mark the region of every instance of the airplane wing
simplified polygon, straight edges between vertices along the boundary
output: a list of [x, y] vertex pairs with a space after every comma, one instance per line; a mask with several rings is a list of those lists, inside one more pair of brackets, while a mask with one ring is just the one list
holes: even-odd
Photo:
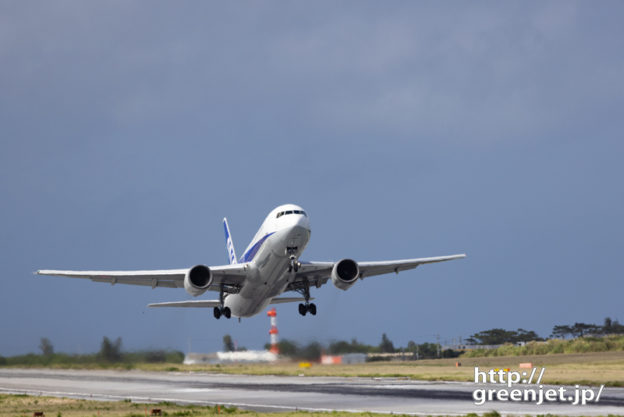
[[[393, 272], [398, 274], [398, 272], [413, 269], [423, 264], [434, 263], [464, 258], [466, 254], [456, 254], [456, 255], [422, 258], [407, 259], [387, 261], [357, 262], [359, 269], [359, 279], [367, 277], [385, 274]], [[302, 262], [293, 282], [288, 287], [289, 290], [295, 290], [299, 288], [307, 281], [313, 286], [319, 287], [327, 282], [330, 278], [335, 262]]]
[[[60, 270], [39, 270], [35, 273], [39, 275], [54, 276], [89, 279], [95, 282], [105, 282], [113, 285], [118, 284], [138, 285], [155, 287], [180, 288], [184, 288], [184, 278], [188, 268], [184, 269], [156, 270], [122, 271], [82, 271]], [[233, 264], [231, 265], [213, 266], [209, 267], [213, 277], [213, 281], [209, 289], [219, 291], [221, 284], [237, 287], [243, 283], [246, 275], [246, 264]]]
[[[173, 302], [153, 303], [148, 305], [148, 307], [187, 307], [204, 308], [219, 307], [220, 305], [219, 300], [189, 300], [185, 301]], [[292, 302], [304, 302], [306, 298], [300, 297], [274, 297], [270, 303], [271, 304], [278, 304]]]

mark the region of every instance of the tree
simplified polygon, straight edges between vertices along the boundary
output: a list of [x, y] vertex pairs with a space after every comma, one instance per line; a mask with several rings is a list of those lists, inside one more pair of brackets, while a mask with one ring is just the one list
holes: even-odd
[[392, 342], [390, 340], [384, 332], [382, 335], [382, 340], [379, 346], [380, 349], [382, 353], [394, 353], [395, 349]]
[[604, 323], [602, 328], [603, 332], [603, 333], [607, 334], [611, 333], [613, 323], [610, 317], [607, 317], [604, 319]]
[[111, 362], [117, 362], [121, 360], [121, 349], [122, 339], [119, 337], [113, 342], [105, 336], [102, 341], [100, 350], [99, 354], [100, 358], [106, 361]]
[[582, 337], [587, 334], [596, 333], [599, 329], [599, 327], [594, 324], [580, 323], [576, 322], [572, 327], [572, 334], [576, 337]]
[[512, 342], [515, 336], [515, 332], [506, 330], [499, 328], [495, 328], [488, 330], [484, 331], [474, 334], [469, 338], [477, 342], [477, 344], [484, 345], [495, 345]]
[[535, 340], [543, 340], [533, 331], [529, 331], [520, 328], [515, 331], [510, 331], [500, 328], [496, 328], [477, 333], [472, 335], [470, 338], [466, 339], [470, 344], [491, 345], [497, 345], [507, 343], [512, 343], [525, 342]]
[[518, 343], [518, 342], [539, 341], [544, 340], [538, 336], [535, 331], [528, 331], [520, 328], [515, 332], [516, 334], [513, 341], [513, 342]]
[[329, 353], [335, 355], [345, 354], [352, 353], [368, 353], [374, 351], [375, 347], [361, 343], [354, 338], [350, 342], [344, 341], [334, 341], [330, 343], [328, 350]]
[[50, 356], [54, 354], [54, 349], [52, 344], [50, 340], [46, 337], [42, 337], [40, 340], [39, 348], [44, 356]]
[[[298, 345], [294, 342], [286, 339], [283, 339], [278, 342], [278, 348], [281, 355], [290, 357], [294, 357], [298, 354], [299, 349]], [[264, 347], [267, 350], [269, 350], [271, 346], [268, 342]]]
[[572, 327], [567, 325], [555, 325], [553, 328], [552, 333], [552, 337], [565, 339], [568, 335], [572, 335]]
[[230, 352], [235, 351], [235, 347], [232, 338], [229, 334], [226, 334], [223, 338], [223, 348], [225, 352]]
[[620, 334], [624, 333], [624, 325], [622, 325], [616, 320], [612, 320], [612, 319], [608, 317], [604, 319], [604, 323], [602, 327], [602, 333], [607, 334]]
[[620, 324], [617, 320], [612, 321], [611, 332], [613, 334], [624, 334], [624, 325]]
[[298, 357], [305, 360], [316, 361], [320, 359], [322, 352], [322, 346], [317, 342], [312, 342], [307, 345], [301, 348], [298, 353]]

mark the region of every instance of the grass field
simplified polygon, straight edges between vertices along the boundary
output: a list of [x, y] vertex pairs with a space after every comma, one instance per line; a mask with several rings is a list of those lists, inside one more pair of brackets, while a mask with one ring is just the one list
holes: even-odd
[[[349, 365], [324, 365], [314, 364], [309, 368], [302, 369], [297, 362], [281, 362], [272, 364], [187, 365], [160, 363], [156, 364], [140, 363], [129, 365], [110, 366], [110, 368], [135, 369], [154, 371], [204, 372], [238, 374], [267, 375], [348, 376], [373, 377], [400, 377], [423, 380], [462, 381], [474, 381], [474, 367], [478, 365], [481, 369], [504, 368], [518, 370], [518, 364], [522, 362], [532, 362], [534, 366], [546, 368], [542, 382], [549, 384], [576, 384], [618, 386], [624, 386], [624, 352], [613, 351], [576, 354], [562, 354], [486, 357], [395, 362], [373, 362]], [[80, 369], [97, 368], [101, 370], [101, 366], [76, 365], [60, 367]], [[460, 367], [455, 366], [456, 361], [462, 362]]]
[[[547, 367], [542, 382], [553, 384], [579, 384], [617, 386], [624, 386], [624, 352], [597, 352], [599, 353], [537, 355], [525, 356], [491, 357], [426, 360], [398, 362], [375, 362], [347, 365], [324, 365], [314, 364], [309, 368], [303, 369], [296, 363], [205, 365], [153, 365], [147, 364], [139, 365], [138, 368], [148, 370], [190, 371], [261, 375], [267, 374], [280, 375], [339, 376], [383, 377], [404, 377], [410, 379], [456, 381], [474, 381], [474, 366], [484, 369], [503, 368], [518, 370], [519, 363], [531, 362], [538, 367]], [[454, 366], [457, 361], [461, 363], [460, 367]]]
[[[178, 405], [170, 403], [144, 404], [127, 401], [109, 402], [38, 396], [0, 394], [0, 417], [30, 417], [36, 412], [43, 412], [46, 417], [139, 417], [150, 416], [153, 409], [161, 409], [161, 416], [217, 417], [222, 415], [226, 417], [383, 417], [398, 416], [388, 414], [333, 412], [322, 413], [298, 411], [294, 412], [262, 413], [219, 406], [212, 407], [188, 405]], [[480, 415], [484, 417], [501, 417], [496, 411], [491, 411]], [[463, 417], [477, 417], [477, 414], [468, 414]]]
[[188, 406], [169, 403], [147, 404], [133, 403], [129, 401], [107, 402], [63, 398], [17, 395], [6, 395], [0, 394], [0, 417], [32, 416], [36, 412], [43, 412], [46, 417], [86, 417], [90, 416], [111, 417], [139, 417], [150, 416], [153, 409], [160, 409], [163, 416], [174, 416], [215, 417], [222, 415], [226, 417], [282, 417], [290, 415], [321, 416], [345, 416], [357, 417], [357, 415], [344, 413], [328, 413], [324, 414], [314, 413], [259, 413], [220, 406], [211, 407], [190, 405]]

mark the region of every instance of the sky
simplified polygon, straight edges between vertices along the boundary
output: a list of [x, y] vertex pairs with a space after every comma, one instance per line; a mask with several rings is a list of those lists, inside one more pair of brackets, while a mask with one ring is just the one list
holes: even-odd
[[468, 258], [361, 281], [345, 292], [329, 284], [312, 292], [319, 310], [317, 317], [299, 317], [296, 304], [277, 305], [279, 336], [301, 342], [356, 339], [378, 345], [384, 332], [394, 343], [450, 341], [490, 328], [527, 329], [547, 337], [555, 324], [601, 323], [606, 316], [624, 321], [624, 289], [620, 261], [623, 249], [624, 107], [624, 5], [620, 2], [529, 1], [493, 2], [286, 2], [45, 1], [0, 3], [0, 259], [4, 272], [0, 280], [0, 356], [37, 351], [40, 337], [49, 337], [57, 351], [84, 353], [97, 351], [103, 336], [123, 338], [124, 349], [166, 348], [207, 352], [221, 349], [223, 336], [230, 333], [238, 345], [257, 350], [269, 341], [267, 314], [241, 320], [214, 320], [211, 309], [147, 309], [147, 303], [190, 299], [182, 289], [117, 286], [67, 278], [33, 276], [36, 269], [163, 269], [228, 263], [221, 221], [227, 215], [236, 248], [240, 255], [271, 208], [284, 203], [300, 204], [310, 215], [312, 235], [302, 260], [330, 261], [348, 257], [363, 261], [435, 256], [466, 252]]

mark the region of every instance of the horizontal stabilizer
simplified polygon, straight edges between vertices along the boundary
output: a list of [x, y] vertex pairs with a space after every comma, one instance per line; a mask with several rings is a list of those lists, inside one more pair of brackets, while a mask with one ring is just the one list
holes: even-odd
[[149, 304], [148, 307], [185, 307], [206, 308], [219, 307], [220, 305], [219, 300], [187, 300], [189, 301], [166, 302]]
[[[305, 298], [301, 297], [275, 297], [277, 298], [273, 298], [270, 304], [277, 304], [293, 302], [305, 302]], [[315, 298], [310, 298], [311, 301]]]
[[[153, 303], [148, 305], [148, 307], [174, 307], [207, 308], [219, 307], [220, 305], [219, 300], [188, 300], [186, 301], [167, 302], [159, 303]], [[305, 298], [301, 297], [277, 297], [273, 298], [270, 304], [277, 304], [293, 302], [305, 302]], [[310, 300], [314, 300], [311, 297]]]

